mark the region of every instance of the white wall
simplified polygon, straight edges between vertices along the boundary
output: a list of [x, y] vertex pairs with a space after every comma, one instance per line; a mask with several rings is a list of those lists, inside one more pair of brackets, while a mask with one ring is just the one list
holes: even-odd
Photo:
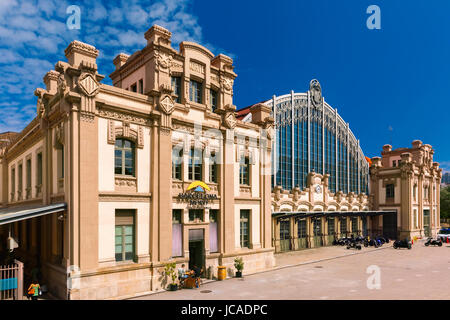
[[235, 204], [235, 248], [240, 250], [240, 210], [250, 210], [250, 227], [251, 231], [250, 238], [250, 243], [256, 247], [260, 247], [261, 242], [260, 241], [260, 205], [256, 204], [257, 205], [252, 205], [244, 204], [246, 205]]
[[[25, 152], [23, 153], [13, 160], [9, 162], [8, 167], [9, 184], [8, 185], [8, 199], [10, 199], [11, 189], [11, 170], [12, 166], [15, 166], [15, 187], [16, 189], [15, 200], [17, 200], [18, 182], [18, 163], [22, 160], [23, 169], [22, 178], [22, 199], [25, 199], [26, 193], [26, 161], [28, 156], [31, 155], [31, 162], [32, 166], [31, 175], [31, 196], [32, 198], [36, 197], [37, 168], [37, 153], [42, 150], [43, 143], [42, 139]], [[45, 164], [43, 161], [43, 176], [44, 174], [44, 168]]]
[[115, 186], [114, 171], [114, 145], [107, 143], [108, 127], [108, 119], [98, 118], [98, 140], [99, 138], [98, 144], [99, 148], [98, 157], [98, 161], [99, 179], [98, 183], [99, 187], [99, 191], [114, 191]]
[[149, 253], [150, 208], [148, 203], [130, 202], [99, 202], [99, 251], [98, 253], [99, 261], [111, 261], [115, 260], [115, 209], [136, 209], [136, 218], [135, 222], [136, 230], [136, 255], [148, 255]]

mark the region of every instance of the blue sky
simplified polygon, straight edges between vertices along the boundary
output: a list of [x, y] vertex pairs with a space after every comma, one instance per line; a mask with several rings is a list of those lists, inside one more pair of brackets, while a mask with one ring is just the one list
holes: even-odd
[[[0, 131], [20, 130], [35, 116], [36, 102], [33, 92], [36, 87], [43, 87], [42, 78], [59, 60], [65, 60], [64, 51], [70, 41], [76, 39], [95, 45], [101, 52], [98, 60], [99, 72], [107, 76], [113, 71], [112, 59], [120, 52], [131, 53], [145, 46], [144, 32], [154, 23], [162, 25], [172, 31], [174, 48], [183, 40], [199, 42], [215, 53], [224, 53], [233, 57], [238, 78], [235, 83], [234, 103], [240, 108], [268, 99], [273, 95], [282, 95], [294, 91], [305, 92], [312, 78], [320, 80], [326, 102], [336, 108], [360, 141], [365, 154], [370, 157], [379, 155], [384, 144], [391, 142], [394, 148], [409, 147], [415, 138], [434, 146], [436, 159], [446, 171], [450, 171], [449, 113], [450, 89], [450, 1], [360, 0], [315, 0], [243, 1], [163, 0], [153, 1], [1, 0], [0, 5], [0, 106]], [[66, 9], [69, 5], [78, 5], [81, 9], [81, 30], [68, 30]], [[369, 30], [366, 26], [368, 5], [378, 5], [381, 10], [381, 30]], [[112, 83], [108, 77], [103, 82]]]

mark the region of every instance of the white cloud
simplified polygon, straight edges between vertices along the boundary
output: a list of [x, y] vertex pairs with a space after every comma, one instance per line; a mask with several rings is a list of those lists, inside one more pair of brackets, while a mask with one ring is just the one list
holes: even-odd
[[11, 51], [4, 49], [0, 49], [0, 64], [3, 64], [16, 62], [21, 60], [22, 58], [22, 56], [18, 54], [13, 51]]
[[[192, 41], [203, 44], [202, 30], [195, 15], [187, 10], [192, 0], [101, 0], [97, 1], [85, 0], [70, 1], [66, 0], [0, 0], [0, 79], [0, 131], [9, 130], [20, 130], [35, 116], [35, 98], [33, 92], [36, 87], [43, 87], [42, 79], [47, 72], [52, 69], [57, 61], [65, 60], [64, 50], [71, 41], [76, 39], [95, 46], [101, 51], [98, 58], [99, 72], [103, 72], [106, 76], [114, 70], [112, 59], [120, 52], [132, 53], [143, 48], [147, 44], [143, 34], [154, 24], [158, 24], [172, 31], [172, 43], [175, 48], [182, 41]], [[66, 21], [69, 16], [66, 12], [68, 5], [78, 5], [81, 10], [81, 30], [67, 30]], [[216, 48], [210, 44], [206, 45], [211, 51], [216, 52]], [[110, 79], [106, 77], [103, 82], [110, 83]], [[18, 103], [12, 105], [11, 101]]]

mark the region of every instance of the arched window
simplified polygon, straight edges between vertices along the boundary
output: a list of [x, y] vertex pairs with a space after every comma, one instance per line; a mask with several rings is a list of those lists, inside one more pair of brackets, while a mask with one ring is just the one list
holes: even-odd
[[115, 146], [115, 174], [120, 175], [135, 176], [135, 147], [134, 143], [128, 140], [124, 139], [116, 139]]

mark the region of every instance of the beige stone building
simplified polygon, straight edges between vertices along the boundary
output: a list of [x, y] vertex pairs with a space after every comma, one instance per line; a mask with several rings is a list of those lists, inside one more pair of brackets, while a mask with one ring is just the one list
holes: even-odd
[[234, 68], [232, 59], [222, 54], [215, 56], [205, 47], [189, 42], [182, 42], [177, 50], [171, 47], [171, 32], [155, 25], [145, 33], [147, 46], [131, 55], [119, 54], [114, 60], [115, 70], [110, 76], [113, 86], [101, 83], [105, 77], [97, 72], [97, 48], [74, 40], [65, 51], [67, 61], [60, 61], [44, 77], [45, 89], [36, 89], [38, 115], [19, 133], [6, 133], [0, 136], [0, 262], [7, 255], [6, 238], [13, 238], [19, 243], [13, 255], [24, 263], [26, 280], [31, 280], [31, 268], [40, 266], [42, 273], [41, 281], [55, 297], [65, 299], [117, 299], [155, 292], [165, 288], [168, 282], [162, 271], [166, 262], [202, 267], [208, 277], [217, 277], [217, 265], [225, 266], [230, 276], [234, 273], [234, 259], [241, 256], [245, 262], [244, 274], [266, 270], [274, 267], [274, 253], [331, 245], [334, 239], [352, 235], [386, 235], [392, 238], [434, 235], [439, 227], [439, 185], [442, 173], [433, 157], [432, 147], [415, 140], [412, 149], [396, 149], [385, 145], [381, 158], [367, 159], [349, 126], [322, 96], [322, 88], [317, 80], [311, 81], [309, 91], [280, 96], [238, 111], [233, 104]]
[[433, 162], [434, 151], [431, 145], [425, 144], [418, 140], [412, 142], [412, 148], [401, 148], [392, 150], [392, 146], [388, 145], [383, 146], [382, 156], [373, 158], [370, 173], [372, 206], [374, 210], [388, 210], [398, 212], [394, 219], [378, 219], [377, 224], [380, 229], [387, 224], [392, 225], [397, 232], [397, 236], [402, 239], [416, 236], [421, 237], [435, 237], [440, 228], [440, 185], [442, 177], [442, 170], [437, 162]]
[[158, 291], [167, 286], [167, 279], [163, 274], [164, 263], [172, 261], [203, 267], [206, 275], [216, 276], [218, 264], [227, 267], [229, 275], [234, 274], [234, 257], [243, 257], [245, 264], [244, 274], [264, 270], [274, 265], [271, 229], [271, 201], [270, 168], [272, 118], [268, 107], [261, 105], [252, 108], [253, 121], [245, 122], [236, 119], [233, 98], [234, 71], [232, 59], [224, 55], [215, 56], [207, 49], [192, 42], [182, 42], [178, 51], [171, 47], [171, 32], [155, 25], [144, 34], [148, 45], [131, 56], [120, 54], [114, 59], [115, 71], [110, 75], [114, 86], [102, 84], [103, 76], [97, 72], [96, 58], [100, 52], [92, 46], [74, 40], [65, 51], [67, 62], [60, 61], [44, 77], [46, 89], [37, 89], [37, 116], [2, 152], [0, 230], [3, 244], [9, 234], [20, 243], [14, 254], [25, 263], [26, 275], [34, 265], [41, 264], [42, 281], [56, 297], [66, 299], [98, 299], [121, 298]]

